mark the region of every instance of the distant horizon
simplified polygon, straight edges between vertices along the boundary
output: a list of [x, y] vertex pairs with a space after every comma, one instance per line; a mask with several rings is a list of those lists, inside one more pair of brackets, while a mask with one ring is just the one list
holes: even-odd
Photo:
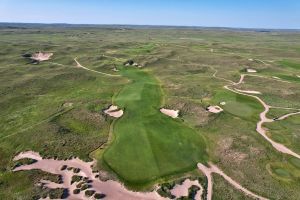
[[42, 1], [38, 0], [29, 0], [25, 1], [15, 0], [0, 0], [0, 21], [11, 23], [36, 23], [53, 24], [57, 23], [76, 24], [99, 24], [138, 25], [171, 26], [204, 27], [221, 27], [244, 28], [269, 29], [300, 29], [300, 1], [296, 0], [254, 0], [250, 1], [236, 0], [219, 0], [205, 1], [191, 0], [187, 1], [179, 0], [174, 0], [171, 2], [156, 0], [149, 1], [145, 0], [82, 0], [46, 0]]
[[211, 26], [191, 25], [174, 25], [154, 24], [105, 24], [85, 23], [76, 23], [56, 22], [53, 23], [49, 22], [1, 22], [0, 20], [0, 24], [22, 24], [27, 25], [25, 24], [40, 25], [61, 25], [80, 26], [141, 26], [148, 27], [146, 26], [153, 27], [170, 27], [189, 28], [199, 28], [218, 29], [231, 29], [258, 30], [293, 30], [300, 31], [300, 28], [274, 28], [254, 27], [239, 27], [219, 26]]

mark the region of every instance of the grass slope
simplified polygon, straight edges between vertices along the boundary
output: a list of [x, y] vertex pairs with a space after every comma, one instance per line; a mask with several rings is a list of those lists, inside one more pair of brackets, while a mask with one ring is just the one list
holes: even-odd
[[115, 140], [111, 146], [104, 154], [104, 160], [120, 177], [130, 184], [137, 184], [146, 183], [154, 179], [172, 174], [189, 170], [196, 167], [196, 162], [202, 162], [206, 161], [205, 143], [201, 135], [185, 125], [179, 120], [175, 120], [160, 113], [159, 110], [162, 100], [162, 92], [159, 83], [148, 72], [135, 69], [126, 69], [121, 72], [132, 81], [125, 87], [114, 100], [114, 103], [125, 108], [125, 115], [116, 123], [114, 128]]

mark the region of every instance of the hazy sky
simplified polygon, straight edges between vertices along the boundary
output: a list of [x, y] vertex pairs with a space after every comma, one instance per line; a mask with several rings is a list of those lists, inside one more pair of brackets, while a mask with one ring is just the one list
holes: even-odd
[[92, 24], [131, 24], [154, 25], [177, 25], [200, 26], [237, 27], [268, 28], [296, 28], [300, 29], [300, 0], [0, 0], [0, 22], [24, 22], [47, 23], [69, 23]]

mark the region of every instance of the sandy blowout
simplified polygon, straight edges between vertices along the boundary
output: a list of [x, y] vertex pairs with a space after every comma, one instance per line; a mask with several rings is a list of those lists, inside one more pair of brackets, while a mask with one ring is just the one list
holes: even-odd
[[[141, 200], [159, 200], [166, 199], [159, 195], [156, 191], [145, 193], [129, 191], [119, 182], [110, 180], [106, 181], [102, 181], [96, 176], [100, 173], [93, 173], [92, 166], [95, 165], [95, 161], [91, 162], [85, 162], [77, 158], [69, 160], [64, 160], [44, 159], [36, 152], [29, 151], [21, 153], [14, 158], [14, 162], [15, 161], [26, 158], [30, 158], [38, 161], [29, 165], [24, 165], [17, 167], [12, 171], [16, 172], [18, 171], [37, 170], [41, 170], [53, 174], [57, 175], [61, 175], [63, 179], [63, 183], [59, 184], [46, 180], [41, 180], [39, 184], [43, 184], [46, 187], [54, 189], [59, 188], [69, 189], [69, 194], [68, 199], [73, 200], [78, 200], [93, 199], [84, 195], [85, 190], [80, 192], [79, 194], [74, 194], [73, 191], [76, 187], [79, 182], [71, 183], [72, 177], [75, 175], [77, 175], [88, 178], [90, 187], [87, 190], [93, 190], [97, 193], [106, 195], [106, 199]], [[81, 169], [79, 173], [76, 173], [72, 170], [62, 170], [63, 165], [64, 166]]]
[[31, 57], [32, 60], [40, 62], [49, 60], [53, 55], [53, 53], [49, 53], [39, 52], [38, 53], [34, 53]]

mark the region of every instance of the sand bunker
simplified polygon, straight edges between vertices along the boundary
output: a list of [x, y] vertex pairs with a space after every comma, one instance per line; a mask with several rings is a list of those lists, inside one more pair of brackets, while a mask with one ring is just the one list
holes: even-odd
[[162, 113], [173, 118], [178, 118], [179, 114], [179, 110], [171, 110], [169, 109], [161, 108], [160, 111]]
[[112, 117], [116, 118], [120, 118], [122, 115], [123, 117], [124, 111], [118, 108], [118, 106], [111, 105], [108, 109], [104, 110], [104, 113]]
[[32, 60], [40, 62], [48, 60], [53, 56], [53, 53], [37, 52], [39, 53], [36, 53], [32, 54], [31, 58]]
[[221, 107], [217, 106], [209, 106], [208, 108], [207, 106], [207, 111], [211, 112], [212, 113], [219, 113], [223, 111], [223, 109]]
[[201, 197], [203, 193], [203, 188], [199, 182], [198, 180], [192, 181], [190, 179], [186, 179], [181, 185], [176, 185], [171, 191], [170, 189], [171, 194], [175, 196], [177, 198], [184, 197], [188, 197], [189, 193], [189, 188], [190, 188], [194, 185], [199, 187], [200, 189], [197, 193], [195, 197], [195, 200], [199, 200], [203, 199]]
[[256, 73], [257, 71], [258, 70], [252, 69], [247, 68], [249, 69], [245, 70], [249, 73]]
[[[96, 164], [95, 161], [91, 162], [85, 162], [77, 158], [70, 160], [64, 160], [44, 159], [37, 153], [30, 151], [21, 153], [14, 158], [14, 162], [21, 159], [30, 158], [38, 161], [29, 165], [23, 165], [15, 168], [13, 171], [40, 170], [53, 174], [60, 175], [62, 176], [62, 183], [54, 183], [50, 181], [46, 180], [41, 180], [40, 183], [45, 187], [53, 189], [60, 188], [64, 188], [69, 190], [69, 195], [67, 198], [71, 200], [76, 200], [95, 199], [95, 197], [89, 197], [85, 196], [85, 191], [89, 190], [93, 190], [97, 194], [105, 195], [107, 199], [137, 200], [143, 199], [144, 200], [161, 200], [166, 199], [158, 195], [156, 191], [145, 193], [129, 191], [119, 182], [110, 180], [106, 181], [101, 181], [98, 176], [101, 174], [97, 173], [94, 173], [91, 166]], [[78, 188], [76, 187], [80, 182], [82, 183], [85, 181], [81, 181], [72, 183], [72, 178], [74, 175], [81, 176], [86, 179], [86, 184], [88, 184], [88, 188], [83, 190], [78, 193], [80, 194], [74, 194], [73, 191]], [[74, 170], [68, 170], [68, 168], [76, 169], [80, 169], [79, 173], [75, 173]]]
[[261, 92], [257, 91], [247, 90], [243, 90], [235, 89], [236, 91], [249, 94], [261, 94]]

